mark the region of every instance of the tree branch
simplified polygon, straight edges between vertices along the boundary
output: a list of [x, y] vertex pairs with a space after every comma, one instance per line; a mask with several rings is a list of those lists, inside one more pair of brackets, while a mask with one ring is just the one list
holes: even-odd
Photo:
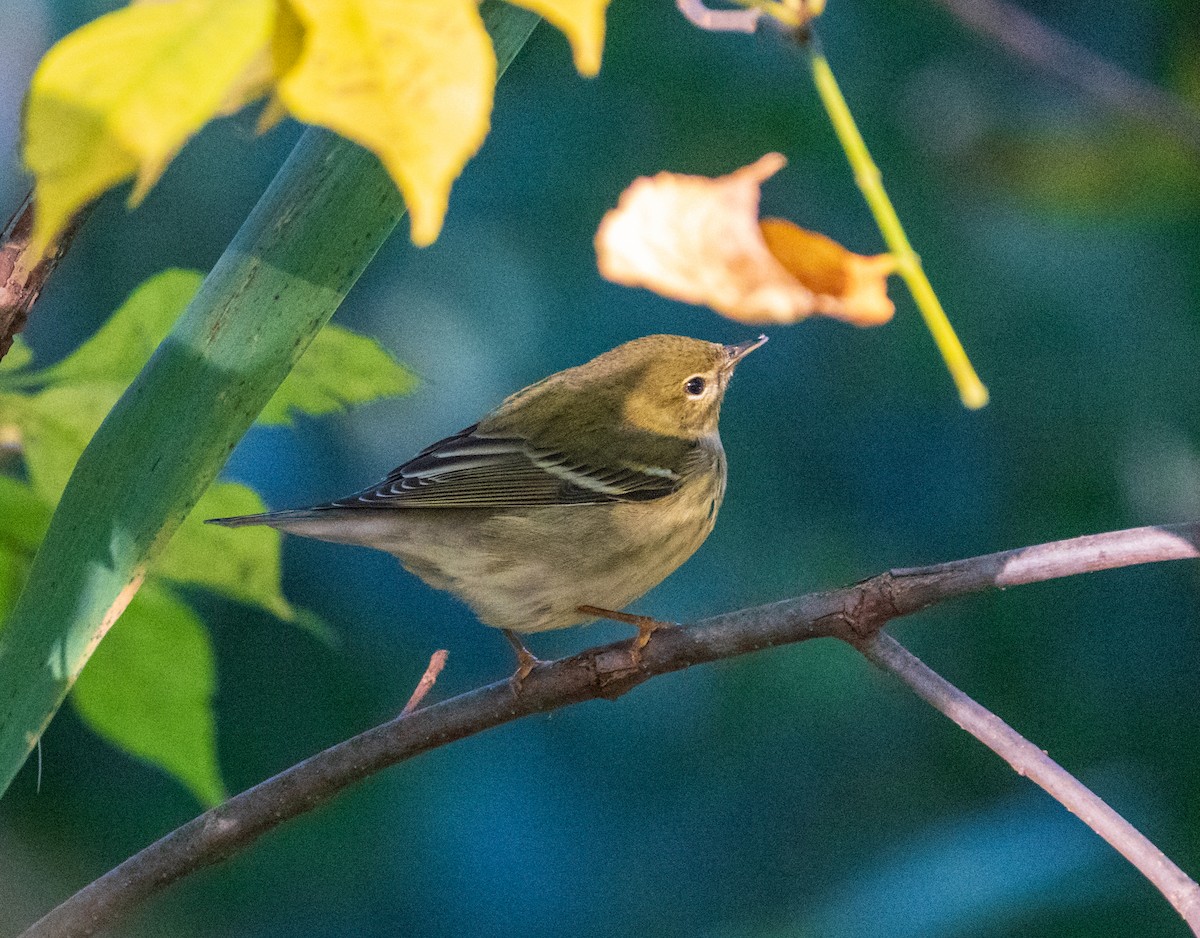
[[76, 233], [89, 211], [85, 209], [74, 216], [54, 246], [42, 258], [31, 256], [29, 249], [33, 223], [34, 203], [31, 191], [0, 233], [0, 360], [4, 357], [11, 347], [15, 335], [23, 330], [30, 310], [69, 247]]
[[234, 855], [276, 826], [321, 805], [351, 785], [387, 767], [430, 750], [520, 718], [596, 698], [614, 699], [654, 676], [771, 647], [826, 636], [839, 637], [863, 649], [889, 620], [965, 594], [1131, 565], [1200, 556], [1200, 523], [1132, 529], [1070, 539], [932, 566], [889, 571], [855, 585], [716, 616], [687, 627], [659, 628], [641, 653], [639, 667], [631, 667], [629, 642], [611, 644], [538, 667], [523, 682], [518, 696], [507, 679], [400, 716], [330, 748], [236, 796], [157, 841], [75, 894], [23, 933], [25, 938], [45, 938], [95, 934], [177, 879]]
[[880, 633], [857, 645], [862, 654], [878, 666], [897, 676], [920, 697], [999, 755], [1020, 775], [1030, 778], [1089, 826], [1140, 871], [1166, 898], [1189, 925], [1194, 935], [1200, 935], [1200, 887], [1130, 823], [1040, 749], [991, 712], [937, 674], [888, 634]]
[[973, 31], [995, 42], [1011, 54], [1072, 85], [1092, 100], [1133, 120], [1153, 123], [1168, 132], [1195, 152], [1200, 153], [1200, 111], [1178, 96], [1122, 69], [1077, 43], [1006, 0], [939, 0], [942, 6]]

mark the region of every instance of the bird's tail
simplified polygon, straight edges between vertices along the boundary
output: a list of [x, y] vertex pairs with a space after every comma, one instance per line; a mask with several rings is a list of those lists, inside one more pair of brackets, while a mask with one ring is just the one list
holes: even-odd
[[206, 519], [205, 523], [218, 525], [231, 528], [247, 526], [264, 525], [275, 527], [286, 527], [297, 522], [309, 521], [319, 517], [321, 513], [314, 509], [296, 509], [221, 518]]
[[391, 550], [399, 544], [409, 542], [414, 534], [409, 513], [391, 510], [324, 507], [288, 510], [224, 518], [208, 519], [207, 523], [233, 527], [265, 525], [288, 533], [337, 543], [352, 544]]

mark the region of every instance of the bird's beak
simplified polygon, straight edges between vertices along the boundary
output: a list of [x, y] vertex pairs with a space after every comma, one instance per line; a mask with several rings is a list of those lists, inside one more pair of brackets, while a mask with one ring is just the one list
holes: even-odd
[[727, 357], [725, 369], [731, 371], [741, 359], [766, 343], [769, 338], [765, 335], [760, 335], [758, 338], [734, 345], [728, 345], [724, 346]]

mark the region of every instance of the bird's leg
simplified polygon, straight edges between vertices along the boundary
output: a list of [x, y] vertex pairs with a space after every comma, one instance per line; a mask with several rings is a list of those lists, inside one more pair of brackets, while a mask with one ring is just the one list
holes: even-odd
[[656, 630], [670, 624], [647, 616], [621, 612], [591, 605], [581, 605], [576, 608], [578, 612], [635, 626], [638, 630], [638, 634], [632, 643], [630, 655], [633, 667], [640, 667], [641, 653]]
[[511, 679], [514, 693], [519, 693], [523, 682], [533, 670], [537, 666], [543, 662], [530, 652], [514, 631], [507, 629], [501, 629], [504, 635], [516, 653], [518, 661], [518, 667]]

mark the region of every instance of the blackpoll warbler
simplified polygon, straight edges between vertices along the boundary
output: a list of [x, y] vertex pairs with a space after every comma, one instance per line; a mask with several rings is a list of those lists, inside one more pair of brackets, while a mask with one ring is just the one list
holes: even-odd
[[[429, 447], [368, 490], [312, 508], [212, 520], [230, 527], [265, 524], [287, 532], [328, 541], [368, 546], [389, 552], [426, 583], [462, 598], [485, 624], [504, 630], [519, 655], [518, 683], [537, 662], [514, 634], [561, 628], [593, 620], [599, 613], [622, 608], [662, 581], [696, 551], [713, 528], [726, 486], [726, 460], [718, 432], [719, 407], [736, 364], [767, 337], [728, 346], [677, 336], [655, 335], [630, 341], [582, 365], [554, 374], [516, 393], [474, 425]], [[634, 658], [648, 638], [653, 624], [630, 617], [640, 627]]]

